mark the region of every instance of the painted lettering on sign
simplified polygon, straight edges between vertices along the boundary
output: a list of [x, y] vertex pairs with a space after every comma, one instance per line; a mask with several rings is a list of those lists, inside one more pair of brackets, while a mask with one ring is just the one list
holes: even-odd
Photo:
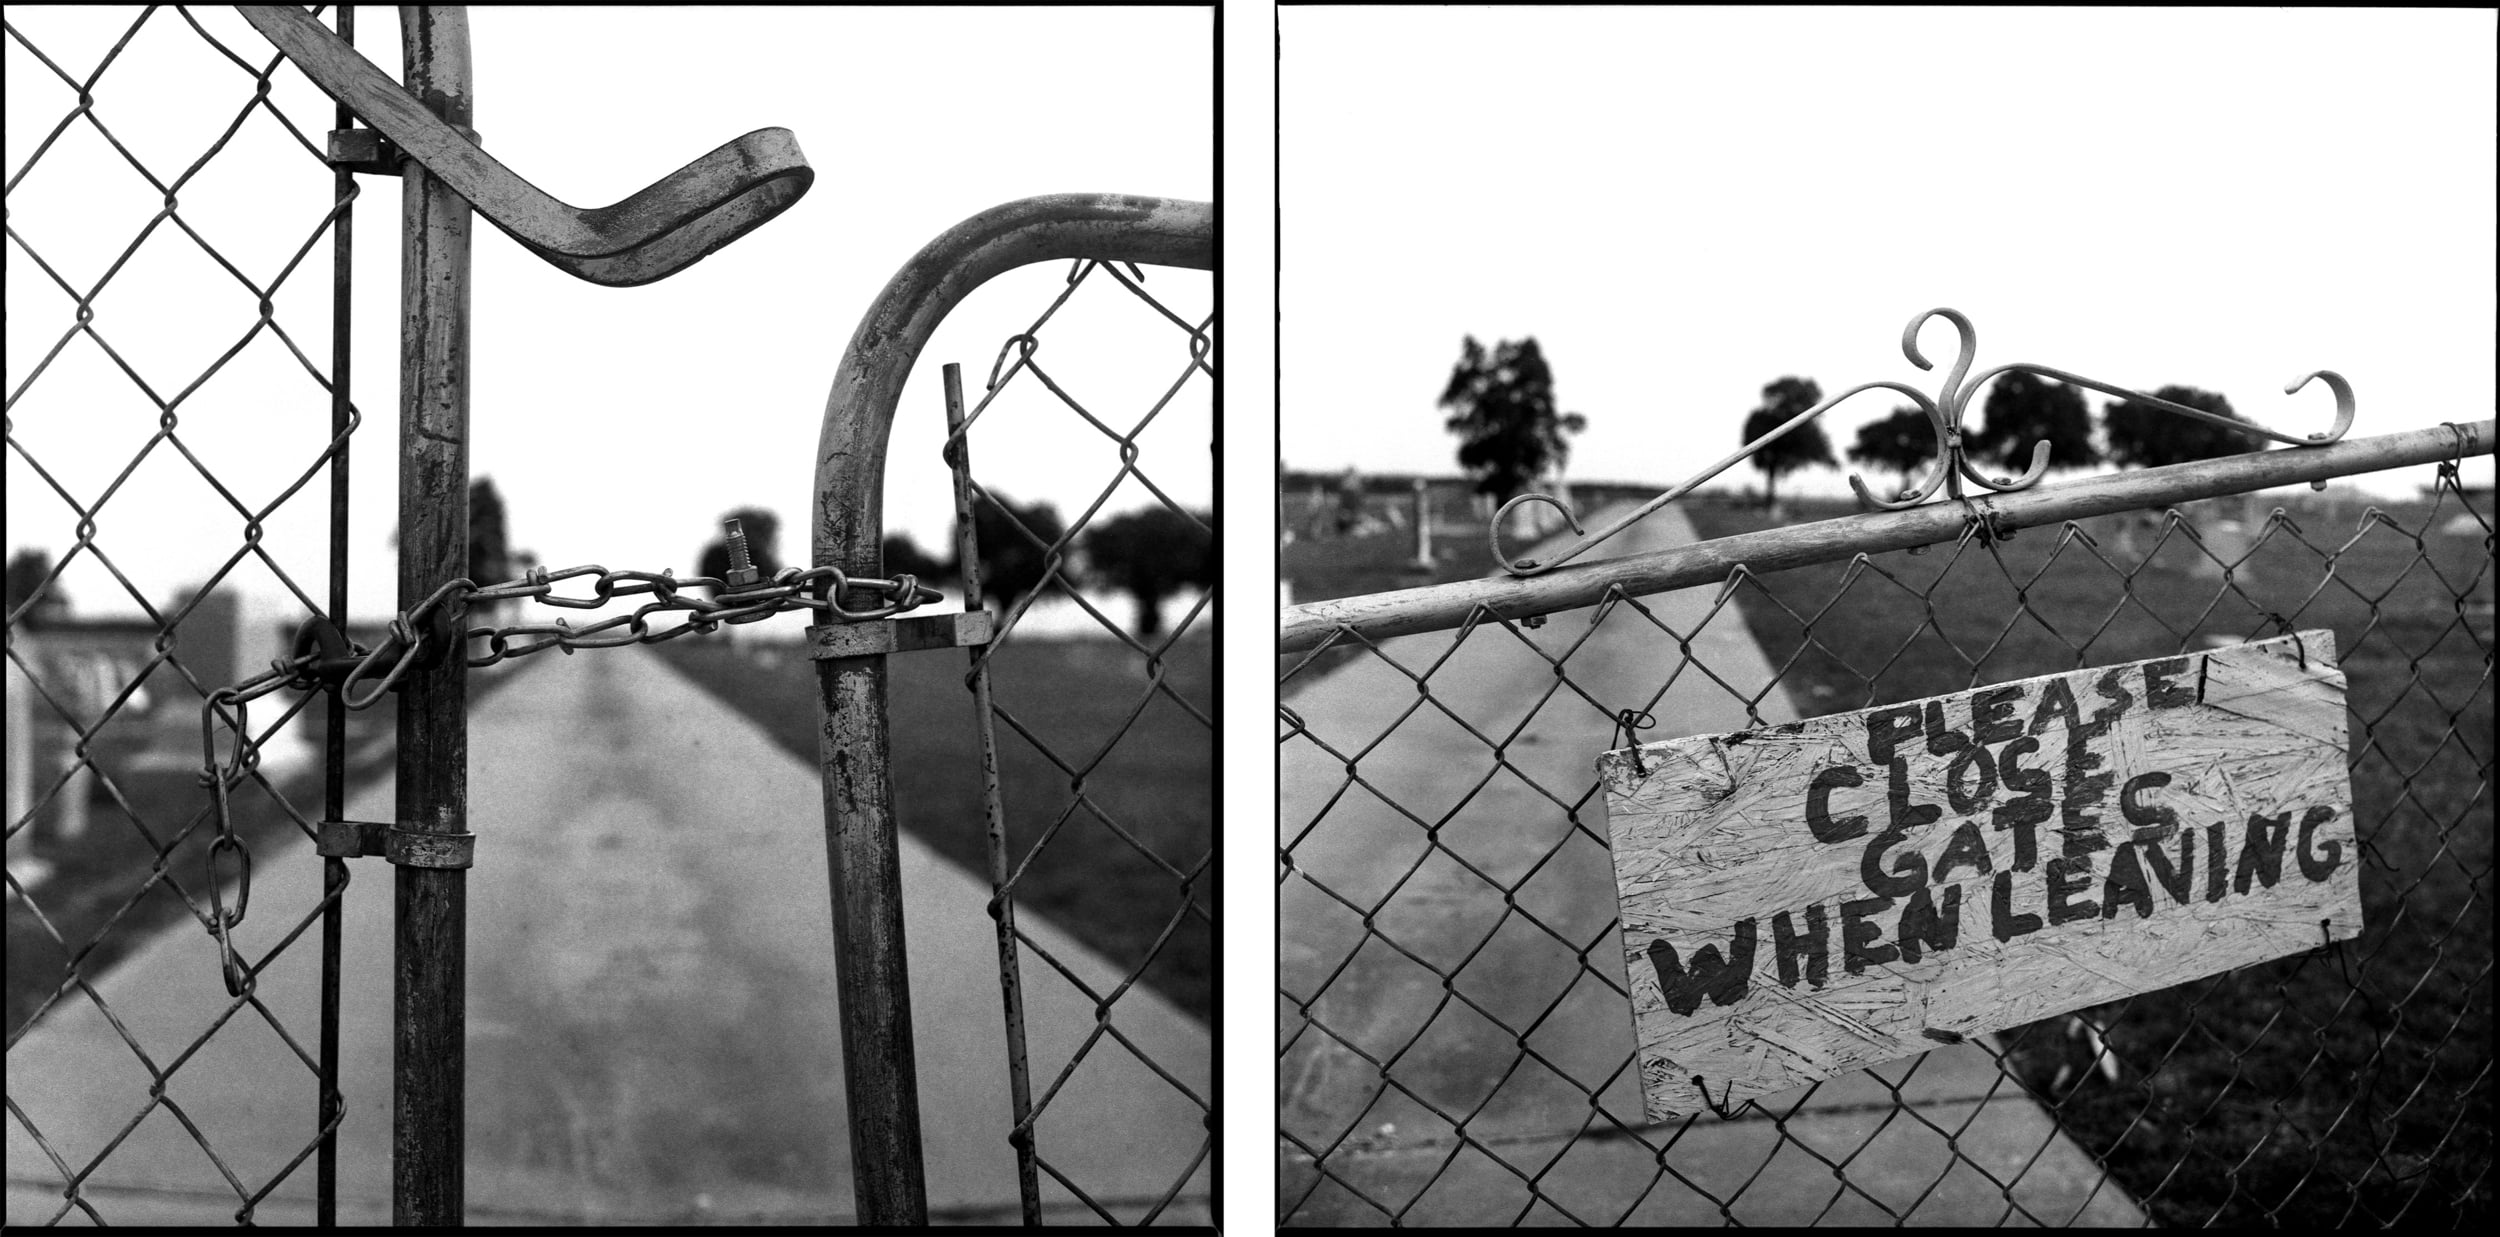
[[1702, 1087], [1719, 1103], [1768, 1094], [1968, 1037], [2348, 938], [2361, 926], [2342, 695], [2331, 634], [2322, 631], [2221, 650], [2051, 676], [1744, 733], [1669, 740], [1601, 757], [1647, 1112], [1660, 1121], [1703, 1109]]

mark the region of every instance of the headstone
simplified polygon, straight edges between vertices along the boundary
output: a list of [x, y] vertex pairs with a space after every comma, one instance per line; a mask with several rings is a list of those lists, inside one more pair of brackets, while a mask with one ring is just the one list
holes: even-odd
[[1413, 479], [1414, 509], [1415, 552], [1410, 564], [1413, 569], [1428, 571], [1434, 569], [1429, 489], [1427, 481], [1420, 476]]

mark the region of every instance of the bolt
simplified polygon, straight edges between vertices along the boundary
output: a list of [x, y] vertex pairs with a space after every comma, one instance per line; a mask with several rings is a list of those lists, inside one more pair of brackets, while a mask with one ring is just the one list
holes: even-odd
[[731, 564], [725, 581], [726, 591], [735, 592], [752, 586], [760, 580], [761, 574], [753, 564], [747, 539], [740, 518], [724, 519], [724, 525]]

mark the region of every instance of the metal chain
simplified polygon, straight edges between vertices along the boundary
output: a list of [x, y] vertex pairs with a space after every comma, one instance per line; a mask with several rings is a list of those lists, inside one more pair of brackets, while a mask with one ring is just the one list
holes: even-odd
[[[488, 652], [467, 659], [473, 669], [554, 647], [563, 651], [656, 643], [697, 631], [709, 633], [722, 623], [749, 623], [786, 610], [813, 610], [845, 623], [875, 621], [904, 613], [941, 597], [907, 572], [890, 579], [852, 578], [836, 567], [788, 568], [739, 587], [713, 577], [676, 578], [672, 572], [611, 571], [595, 564], [554, 570], [536, 567], [518, 579], [480, 588], [464, 577], [445, 583], [416, 606], [391, 618], [383, 644], [372, 649], [350, 646], [359, 659], [341, 682], [341, 699], [349, 709], [366, 709], [399, 685], [413, 667], [440, 654], [438, 645], [471, 602], [527, 598], [561, 608], [599, 608], [620, 597], [652, 594], [656, 599], [627, 614], [575, 629], [565, 622], [469, 627], [462, 632], [463, 641], [487, 640]], [[217, 833], [209, 848], [210, 931], [219, 944], [223, 978], [231, 997], [250, 993], [254, 975], [233, 948], [229, 933], [243, 921], [250, 897], [251, 855], [232, 822], [228, 792], [257, 768], [260, 752], [248, 729], [247, 703], [284, 688], [318, 688], [318, 648], [273, 660], [269, 671], [209, 694], [202, 707], [203, 768], [197, 780], [211, 792]], [[218, 866], [221, 854], [235, 855], [239, 882], [234, 907], [226, 908]], [[234, 706], [232, 755], [220, 759], [214, 730], [224, 705]], [[850, 589], [880, 594], [885, 602], [866, 610], [850, 610], [838, 600]], [[557, 582], [594, 576], [589, 597], [558, 597]], [[679, 610], [695, 617], [659, 631], [648, 626], [650, 615]], [[360, 696], [354, 687], [367, 678], [376, 681]], [[687, 593], [694, 588], [715, 591], [709, 599]], [[529, 637], [535, 641], [514, 646], [513, 639]]]

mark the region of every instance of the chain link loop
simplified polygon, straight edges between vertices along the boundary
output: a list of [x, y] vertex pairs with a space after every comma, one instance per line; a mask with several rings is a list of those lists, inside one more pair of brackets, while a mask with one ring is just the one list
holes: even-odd
[[[235, 951], [230, 934], [245, 918], [250, 899], [251, 857], [249, 849], [234, 830], [228, 792], [258, 766], [259, 748], [249, 737], [247, 699], [273, 691], [293, 680], [297, 673], [281, 661], [271, 671], [234, 688], [221, 689], [207, 697], [202, 710], [203, 768], [198, 780], [211, 792], [217, 829], [205, 859], [211, 906], [209, 929], [218, 944], [222, 977], [230, 996], [241, 997], [251, 991], [252, 975]], [[233, 728], [236, 738], [230, 758], [221, 760], [217, 748], [214, 723], [221, 704], [234, 705]], [[237, 896], [231, 910], [226, 905], [217, 863], [222, 852], [236, 855], [238, 867]]]

